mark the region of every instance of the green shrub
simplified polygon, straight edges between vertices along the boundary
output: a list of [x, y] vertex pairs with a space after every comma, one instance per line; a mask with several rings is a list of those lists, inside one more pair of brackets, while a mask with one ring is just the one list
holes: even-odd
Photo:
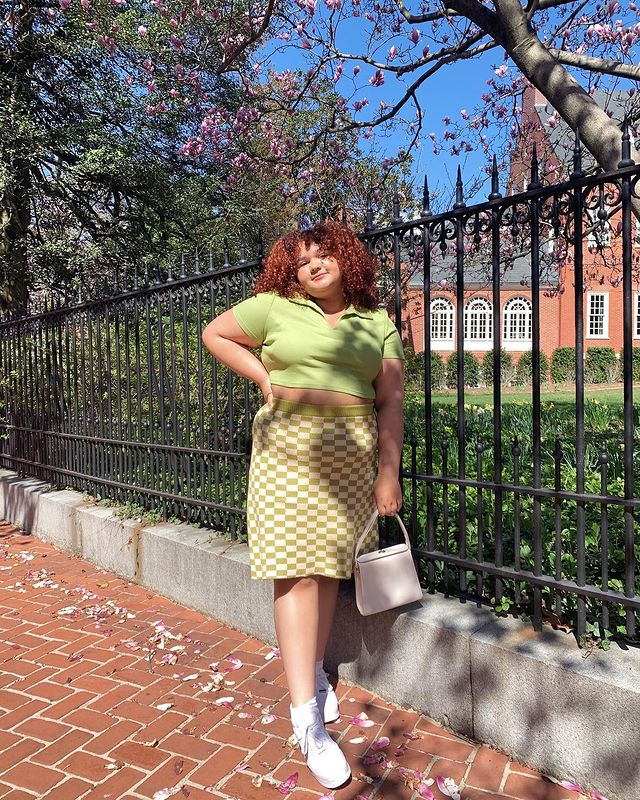
[[551, 364], [551, 372], [552, 380], [556, 383], [574, 382], [575, 378], [575, 347], [558, 347], [553, 352]]
[[[640, 382], [640, 347], [633, 347], [632, 350], [632, 364], [633, 382]], [[620, 359], [622, 363], [623, 355], [624, 354], [620, 353]]]
[[[506, 386], [511, 384], [515, 377], [515, 369], [513, 363], [513, 359], [510, 353], [504, 350], [500, 350], [500, 360], [501, 368], [500, 373], [502, 386]], [[489, 387], [493, 386], [493, 351], [491, 350], [484, 355], [482, 362], [482, 378], [485, 385]]]
[[[464, 372], [465, 386], [472, 387], [478, 387], [480, 379], [480, 365], [477, 359], [470, 353], [464, 352]], [[453, 352], [447, 360], [446, 377], [447, 388], [457, 388], [457, 353]]]
[[[405, 387], [409, 390], [424, 391], [424, 353], [415, 353], [412, 347], [407, 344], [404, 348], [405, 361], [404, 365], [405, 381]], [[445, 387], [446, 369], [440, 354], [436, 352], [431, 352], [431, 384], [432, 390], [437, 390]]]
[[[527, 351], [521, 355], [516, 368], [516, 383], [519, 385], [530, 385], [533, 381], [533, 366], [532, 351]], [[546, 383], [548, 379], [549, 363], [546, 353], [540, 352], [540, 377], [541, 383]]]
[[585, 359], [585, 380], [590, 383], [613, 383], [619, 380], [621, 372], [621, 366], [613, 349], [609, 347], [603, 347], [597, 346], [588, 348]]
[[446, 366], [440, 354], [436, 352], [431, 352], [431, 370], [432, 390], [438, 390], [446, 387]]

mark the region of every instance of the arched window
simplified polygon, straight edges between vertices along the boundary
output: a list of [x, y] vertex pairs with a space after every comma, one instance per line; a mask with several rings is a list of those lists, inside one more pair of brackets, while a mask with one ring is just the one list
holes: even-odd
[[433, 344], [442, 341], [448, 342], [453, 340], [454, 336], [454, 308], [452, 302], [444, 298], [436, 298], [431, 301], [431, 313], [430, 317], [431, 331], [431, 340]]
[[513, 297], [507, 301], [504, 308], [503, 321], [503, 338], [506, 341], [523, 342], [530, 342], [532, 338], [532, 308], [531, 303], [528, 299], [520, 297]]
[[492, 304], [485, 298], [479, 297], [471, 300], [467, 303], [464, 313], [464, 334], [465, 340], [474, 341], [490, 341], [492, 337]]

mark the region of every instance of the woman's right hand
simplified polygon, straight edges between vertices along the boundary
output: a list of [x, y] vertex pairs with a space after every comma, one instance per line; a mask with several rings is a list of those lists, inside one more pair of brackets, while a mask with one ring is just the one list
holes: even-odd
[[263, 394], [264, 399], [265, 403], [268, 407], [270, 411], [273, 406], [273, 394], [270, 381], [268, 375], [266, 381], [260, 387]]

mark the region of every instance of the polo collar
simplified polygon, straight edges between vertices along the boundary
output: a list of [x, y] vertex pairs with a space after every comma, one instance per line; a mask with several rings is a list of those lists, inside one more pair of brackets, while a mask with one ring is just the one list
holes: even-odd
[[[371, 319], [373, 314], [372, 310], [361, 308], [357, 308], [350, 304], [345, 310], [343, 316], [356, 316], [367, 319]], [[299, 296], [295, 296], [288, 298], [291, 302], [309, 307], [321, 314], [323, 314], [322, 309], [312, 300]]]

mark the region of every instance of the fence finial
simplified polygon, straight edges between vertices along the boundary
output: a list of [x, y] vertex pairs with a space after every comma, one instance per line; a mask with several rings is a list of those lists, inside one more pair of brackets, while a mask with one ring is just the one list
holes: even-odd
[[423, 199], [422, 216], [426, 217], [431, 215], [430, 206], [430, 196], [429, 192], [427, 175], [425, 174], [424, 178], [423, 193]]
[[392, 211], [392, 223], [397, 223], [401, 222], [400, 211], [400, 202], [398, 190], [396, 189], [394, 193]]
[[463, 187], [461, 173], [461, 168], [459, 164], [457, 169], [456, 190], [456, 199], [453, 208], [456, 209], [461, 208], [465, 206], [463, 194]]
[[531, 179], [528, 186], [528, 189], [535, 189], [541, 186], [539, 178], [539, 163], [537, 157], [537, 152], [536, 143], [534, 142], [532, 147], [531, 168]]
[[201, 274], [200, 263], [199, 250], [197, 246], [195, 250], [194, 265], [194, 274], [199, 275]]
[[628, 117], [625, 117], [623, 125], [623, 130], [621, 152], [622, 158], [618, 164], [618, 168], [622, 168], [635, 165], [635, 161], [631, 157], [631, 140], [629, 128], [629, 121]]
[[367, 197], [366, 213], [365, 220], [365, 232], [369, 231], [373, 229], [373, 214], [372, 197], [370, 193]]
[[185, 261], [184, 252], [181, 253], [180, 272], [180, 276], [178, 277], [182, 278], [186, 277], [186, 268]]
[[573, 152], [573, 172], [571, 176], [573, 178], [578, 178], [584, 175], [582, 168], [581, 142], [579, 128], [578, 126], [575, 133], [575, 140]]
[[492, 159], [491, 182], [491, 192], [488, 198], [490, 201], [500, 199], [502, 196], [499, 190], [499, 179], [496, 154], [494, 154]]
[[246, 262], [246, 251], [244, 242], [243, 241], [240, 245], [239, 260], [238, 264], [245, 264]]
[[213, 273], [214, 271], [213, 254], [212, 249], [210, 244], [208, 254], [208, 273]]
[[223, 248], [224, 260], [223, 267], [226, 268], [230, 267], [229, 247], [227, 238], [225, 237], [223, 241]]

